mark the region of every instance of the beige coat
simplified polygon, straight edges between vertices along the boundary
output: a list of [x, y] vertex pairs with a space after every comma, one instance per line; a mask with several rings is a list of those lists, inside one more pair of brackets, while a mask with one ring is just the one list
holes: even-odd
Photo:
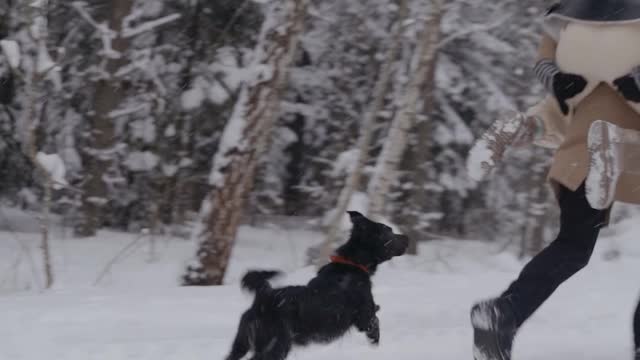
[[[549, 177], [552, 182], [559, 183], [574, 191], [584, 182], [588, 174], [589, 166], [589, 156], [587, 148], [587, 135], [591, 124], [597, 120], [604, 120], [626, 129], [640, 131], [640, 114], [634, 108], [637, 104], [629, 104], [608, 82], [600, 80], [595, 81], [580, 73], [590, 81], [586, 91], [571, 101], [572, 111], [568, 117], [563, 116], [555, 99], [550, 96], [530, 110], [531, 114], [539, 115], [546, 124], [546, 133], [544, 139], [538, 142], [539, 145], [557, 147]], [[624, 172], [620, 178], [615, 199], [622, 202], [640, 204], [640, 173], [634, 172]], [[546, 34], [542, 40], [539, 50], [540, 59], [550, 59], [555, 61], [563, 71], [572, 72], [558, 58], [558, 45], [556, 41]], [[636, 162], [640, 164], [640, 148], [631, 146], [624, 156], [638, 158]], [[607, 56], [616, 56], [614, 53]], [[640, 65], [639, 59], [636, 65]], [[630, 163], [634, 161], [626, 159]]]

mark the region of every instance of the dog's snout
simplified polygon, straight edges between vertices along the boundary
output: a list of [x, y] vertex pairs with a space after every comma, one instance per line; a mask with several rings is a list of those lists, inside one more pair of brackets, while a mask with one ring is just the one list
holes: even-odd
[[406, 235], [400, 235], [401, 237], [401, 242], [404, 247], [408, 247], [409, 245], [409, 237]]
[[396, 256], [398, 256], [402, 255], [407, 251], [409, 244], [409, 237], [405, 235], [395, 235], [396, 241], [395, 239], [397, 254], [396, 252]]

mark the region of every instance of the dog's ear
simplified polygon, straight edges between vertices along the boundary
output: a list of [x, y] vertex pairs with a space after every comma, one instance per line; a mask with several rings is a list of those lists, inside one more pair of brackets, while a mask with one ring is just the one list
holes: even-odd
[[365, 219], [367, 219], [362, 214], [356, 211], [349, 211], [347, 212], [349, 215], [352, 223], [355, 224]]

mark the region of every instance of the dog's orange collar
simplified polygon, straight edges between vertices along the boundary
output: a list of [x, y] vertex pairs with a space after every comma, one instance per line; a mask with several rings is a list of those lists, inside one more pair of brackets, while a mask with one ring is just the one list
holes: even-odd
[[345, 257], [335, 255], [330, 257], [331, 262], [334, 263], [346, 264], [347, 265], [353, 266], [363, 271], [368, 274], [369, 273], [369, 269], [364, 265], [356, 263], [350, 260], [345, 258]]

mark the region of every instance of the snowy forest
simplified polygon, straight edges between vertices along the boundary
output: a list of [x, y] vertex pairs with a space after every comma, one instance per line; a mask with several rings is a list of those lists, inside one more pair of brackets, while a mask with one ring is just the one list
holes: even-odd
[[345, 211], [355, 209], [387, 221], [412, 238], [414, 254], [420, 243], [442, 238], [491, 240], [523, 257], [538, 252], [553, 235], [557, 214], [546, 178], [551, 153], [532, 147], [515, 151], [487, 182], [475, 183], [466, 175], [465, 160], [471, 144], [503, 110], [524, 110], [542, 97], [542, 88], [534, 78], [532, 68], [540, 35], [540, 20], [548, 4], [531, 0], [470, 1], [377, 0], [364, 2], [347, 0], [293, 0], [271, 1], [233, 0], [98, 0], [92, 1], [0, 0], [0, 199], [4, 207], [33, 211], [42, 230], [44, 256], [50, 223], [56, 218], [76, 238], [94, 237], [101, 229], [194, 239], [193, 258], [185, 268], [182, 280], [186, 285], [222, 284], [239, 224], [295, 222], [325, 233], [324, 240], [307, 250], [309, 263], [322, 259], [341, 238]]
[[[473, 358], [469, 312], [472, 302], [495, 294], [514, 279], [526, 263], [557, 236], [560, 216], [557, 200], [547, 178], [553, 150], [532, 146], [512, 148], [490, 177], [476, 182], [466, 169], [470, 149], [495, 120], [509, 110], [524, 112], [547, 94], [534, 72], [548, 0], [0, 0], [0, 310], [0, 360], [149, 360], [222, 359], [228, 352], [241, 315], [252, 300], [240, 287], [246, 270], [277, 269], [284, 273], [273, 284], [305, 284], [347, 238], [352, 225], [346, 211], [357, 211], [409, 237], [408, 254], [384, 263], [372, 281], [383, 334], [378, 348], [354, 332], [333, 344], [293, 353], [292, 359], [360, 358], [379, 360], [394, 358], [459, 360]], [[632, 350], [629, 319], [638, 300], [640, 210], [616, 202], [610, 227], [603, 229], [589, 267], [566, 283], [523, 329], [514, 349], [517, 359], [534, 360], [542, 358], [626, 359]]]
[[[443, 237], [500, 239], [518, 243], [523, 254], [539, 250], [549, 236], [544, 230], [554, 217], [548, 202], [555, 201], [546, 184], [547, 157], [545, 150], [531, 148], [520, 151], [486, 183], [475, 183], [466, 176], [465, 159], [472, 141], [505, 109], [524, 109], [540, 96], [541, 88], [533, 78], [532, 67], [539, 35], [539, 21], [546, 5], [537, 1], [445, 1], [377, 0], [372, 2], [291, 0], [278, 2], [185, 0], [33, 1], [3, 0], [0, 4], [2, 51], [0, 58], [1, 197], [4, 204], [60, 215], [76, 237], [91, 237], [104, 228], [199, 236], [208, 262], [225, 262], [208, 247], [223, 241], [222, 253], [229, 252], [237, 223], [294, 216], [334, 233], [343, 212], [354, 207], [387, 219], [417, 242]], [[198, 283], [198, 268], [195, 264], [187, 275]]]

